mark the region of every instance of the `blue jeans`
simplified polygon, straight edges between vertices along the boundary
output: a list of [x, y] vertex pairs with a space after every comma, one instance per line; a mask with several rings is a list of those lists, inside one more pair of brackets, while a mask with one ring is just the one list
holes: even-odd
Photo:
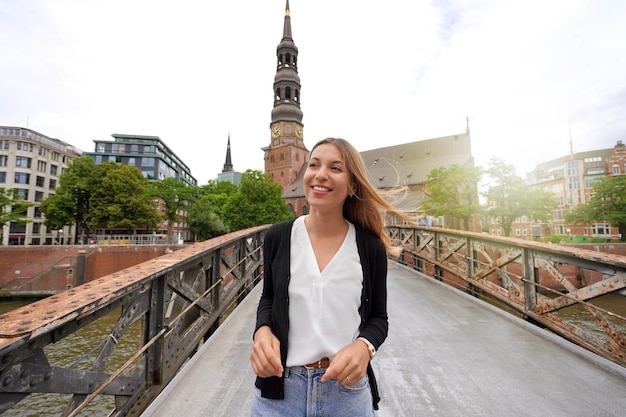
[[361, 380], [351, 387], [345, 387], [335, 380], [331, 380], [323, 383], [320, 380], [326, 369], [308, 369], [304, 367], [291, 367], [285, 369], [284, 390], [285, 396], [284, 400], [274, 400], [261, 397], [260, 390], [255, 388], [252, 403], [251, 417], [374, 417], [373, 405], [367, 373]]

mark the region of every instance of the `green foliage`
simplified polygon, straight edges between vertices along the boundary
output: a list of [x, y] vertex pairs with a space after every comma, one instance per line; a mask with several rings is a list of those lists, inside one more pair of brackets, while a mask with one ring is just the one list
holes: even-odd
[[163, 203], [163, 212], [162, 219], [167, 220], [168, 228], [168, 237], [172, 239], [174, 223], [185, 218], [181, 214], [187, 211], [194, 197], [193, 189], [184, 183], [173, 178], [166, 178], [166, 179], [150, 183], [147, 192], [148, 197], [157, 197], [161, 199]]
[[89, 236], [89, 227], [90, 201], [97, 177], [97, 166], [89, 156], [82, 156], [72, 160], [63, 174], [59, 177], [59, 186], [55, 190], [55, 194], [51, 194], [40, 204], [40, 208], [45, 217], [45, 225], [50, 229], [58, 229], [65, 225], [78, 224], [79, 233], [85, 237]]
[[215, 220], [211, 213], [215, 215], [229, 231], [235, 231], [250, 227], [278, 222], [293, 217], [287, 205], [282, 197], [282, 187], [273, 180], [270, 175], [261, 172], [257, 170], [249, 170], [244, 173], [239, 187], [225, 181], [212, 181], [199, 189], [199, 195], [190, 213], [190, 222], [198, 236], [211, 236], [219, 231], [220, 224], [211, 223], [211, 219]]
[[91, 228], [100, 226], [108, 228], [125, 227], [129, 232], [139, 227], [144, 227], [147, 231], [156, 229], [159, 219], [151, 199], [147, 192], [150, 183], [142, 174], [138, 168], [125, 165], [119, 165], [113, 162], [107, 162], [97, 166], [95, 187], [92, 191], [90, 202], [90, 218], [88, 223]]
[[604, 179], [594, 185], [594, 194], [589, 203], [577, 206], [573, 211], [565, 216], [565, 220], [568, 222], [581, 224], [599, 221], [607, 221], [611, 226], [616, 227], [621, 235], [621, 241], [626, 243], [626, 176], [612, 176]]
[[27, 218], [27, 209], [34, 205], [21, 199], [21, 198], [14, 189], [6, 189], [0, 187], [0, 242], [2, 242], [4, 226], [12, 222], [23, 224], [30, 222]]
[[488, 202], [487, 212], [489, 216], [497, 218], [506, 236], [510, 236], [511, 225], [516, 218], [526, 216], [536, 221], [547, 222], [550, 218], [552, 210], [557, 207], [557, 203], [552, 193], [539, 189], [534, 189], [524, 183], [523, 179], [516, 174], [514, 166], [492, 157], [489, 168], [486, 172], [492, 181], [488, 190], [485, 194]]
[[448, 167], [441, 167], [434, 169], [428, 173], [425, 185], [429, 199], [422, 204], [422, 209], [426, 213], [435, 216], [449, 216], [460, 219], [463, 223], [464, 230], [469, 230], [470, 221], [472, 216], [482, 211], [478, 201], [477, 185], [481, 176], [481, 169], [478, 167], [465, 167], [455, 164]]
[[263, 173], [257, 170], [247, 170], [242, 177], [239, 191], [226, 202], [223, 213], [223, 218], [233, 231], [255, 226], [274, 223], [293, 218], [286, 203], [282, 197], [282, 187], [272, 179], [271, 175]]
[[198, 240], [205, 240], [225, 234], [229, 232], [228, 228], [222, 221], [216, 213], [212, 211], [210, 207], [201, 201], [193, 207], [189, 213], [188, 224], [195, 234]]

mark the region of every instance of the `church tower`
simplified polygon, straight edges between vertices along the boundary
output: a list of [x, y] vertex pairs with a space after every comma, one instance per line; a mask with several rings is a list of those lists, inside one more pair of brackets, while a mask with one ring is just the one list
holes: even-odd
[[301, 86], [297, 68], [298, 56], [298, 49], [293, 41], [292, 35], [289, 4], [287, 0], [284, 19], [283, 36], [277, 47], [277, 68], [273, 86], [274, 98], [274, 103], [271, 115], [270, 129], [271, 141], [269, 146], [264, 148], [265, 172], [271, 174], [274, 180], [283, 186], [283, 191], [295, 181], [306, 160], [308, 153], [303, 141], [303, 127], [300, 94]]

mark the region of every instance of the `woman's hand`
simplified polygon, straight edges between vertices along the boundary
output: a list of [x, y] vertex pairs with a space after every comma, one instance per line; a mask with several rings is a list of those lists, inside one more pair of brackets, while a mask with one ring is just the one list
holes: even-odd
[[322, 383], [334, 378], [343, 385], [349, 387], [353, 385], [362, 379], [366, 373], [368, 364], [370, 359], [368, 347], [362, 340], [357, 340], [339, 350], [330, 363], [329, 367], [321, 378]]
[[267, 377], [274, 376], [281, 377], [284, 370], [281, 362], [280, 351], [280, 342], [272, 332], [269, 326], [262, 326], [255, 332], [252, 350], [250, 358], [253, 370], [256, 375], [260, 377]]

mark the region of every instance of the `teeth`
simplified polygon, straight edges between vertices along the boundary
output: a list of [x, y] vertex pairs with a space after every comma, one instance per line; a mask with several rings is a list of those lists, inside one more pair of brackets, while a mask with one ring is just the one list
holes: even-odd
[[312, 188], [317, 191], [321, 191], [326, 192], [324, 191], [329, 191], [329, 189], [324, 187], [317, 186], [313, 186]]

